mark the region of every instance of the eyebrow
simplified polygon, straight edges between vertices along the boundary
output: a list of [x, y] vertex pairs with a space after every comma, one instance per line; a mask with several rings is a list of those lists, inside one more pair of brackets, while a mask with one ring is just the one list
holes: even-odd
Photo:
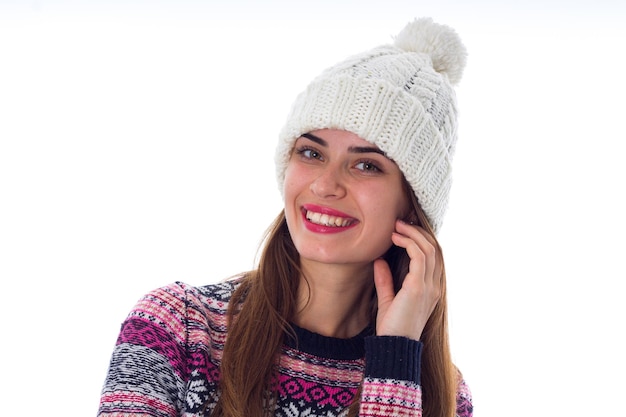
[[[388, 158], [383, 151], [376, 147], [356, 147], [352, 146], [348, 148], [348, 152], [355, 153], [377, 153], [384, 156]], [[305, 133], [301, 135], [301, 136], [306, 138], [322, 146], [327, 147], [329, 142], [319, 137], [309, 133]]]

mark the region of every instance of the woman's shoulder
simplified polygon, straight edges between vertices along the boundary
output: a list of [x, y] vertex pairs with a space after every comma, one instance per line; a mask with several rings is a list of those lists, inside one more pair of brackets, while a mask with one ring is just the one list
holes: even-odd
[[228, 307], [228, 303], [232, 295], [241, 282], [241, 277], [236, 277], [225, 281], [201, 286], [196, 286], [180, 281], [173, 282], [155, 289], [142, 296], [129, 314], [129, 319], [133, 317], [145, 319], [155, 323], [161, 322], [162, 326], [167, 323], [172, 324], [176, 322], [181, 324], [190, 320], [204, 321], [211, 316], [220, 315], [225, 315]]
[[203, 304], [228, 303], [234, 292], [241, 282], [242, 278], [238, 276], [221, 282], [208, 284], [200, 286], [192, 285], [182, 281], [176, 281], [171, 283], [154, 289], [146, 294], [140, 299], [138, 304], [145, 303], [155, 303], [165, 308], [171, 309], [183, 305], [187, 305], [197, 303]]
[[191, 287], [183, 283], [175, 283], [181, 285], [190, 293], [197, 297], [218, 302], [228, 303], [230, 300], [234, 292], [239, 286], [243, 280], [243, 276], [238, 276], [219, 282], [195, 287]]

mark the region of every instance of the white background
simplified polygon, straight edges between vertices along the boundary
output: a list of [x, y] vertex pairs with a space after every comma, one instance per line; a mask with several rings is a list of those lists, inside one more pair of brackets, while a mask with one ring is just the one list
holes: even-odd
[[624, 416], [624, 291], [624, 155], [626, 16], [624, 1], [520, 2], [410, 1], [221, 1], [0, 1], [0, 234], [2, 415], [93, 416], [119, 326], [137, 299], [148, 290], [178, 280], [198, 285], [215, 282], [252, 267], [260, 236], [282, 205], [274, 178], [273, 154], [277, 135], [295, 95], [322, 69], [351, 54], [387, 42], [413, 17], [429, 16], [458, 30], [469, 50], [468, 66], [458, 91], [461, 114], [452, 199], [440, 238], [447, 260], [453, 357], [473, 389], [476, 417], [527, 416]]

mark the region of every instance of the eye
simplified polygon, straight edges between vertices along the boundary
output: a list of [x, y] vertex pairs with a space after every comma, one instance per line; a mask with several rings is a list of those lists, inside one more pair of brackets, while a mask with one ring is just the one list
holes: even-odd
[[374, 162], [370, 161], [361, 161], [355, 165], [355, 168], [362, 171], [370, 173], [375, 173], [382, 172], [382, 171]]
[[305, 159], [322, 159], [322, 157], [321, 153], [314, 149], [307, 147], [296, 148], [296, 154], [300, 156]]

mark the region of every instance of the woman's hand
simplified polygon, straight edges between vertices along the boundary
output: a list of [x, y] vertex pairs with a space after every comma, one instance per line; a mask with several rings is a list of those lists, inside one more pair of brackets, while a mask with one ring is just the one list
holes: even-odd
[[376, 329], [376, 335], [402, 336], [416, 340], [420, 339], [425, 325], [441, 296], [442, 257], [438, 251], [434, 239], [421, 227], [410, 225], [399, 220], [396, 223], [396, 231], [392, 235], [392, 242], [397, 246], [405, 248], [410, 258], [409, 271], [399, 292], [395, 295], [391, 272], [387, 262], [382, 259], [377, 259], [374, 263], [374, 278], [378, 299], [378, 309]]

